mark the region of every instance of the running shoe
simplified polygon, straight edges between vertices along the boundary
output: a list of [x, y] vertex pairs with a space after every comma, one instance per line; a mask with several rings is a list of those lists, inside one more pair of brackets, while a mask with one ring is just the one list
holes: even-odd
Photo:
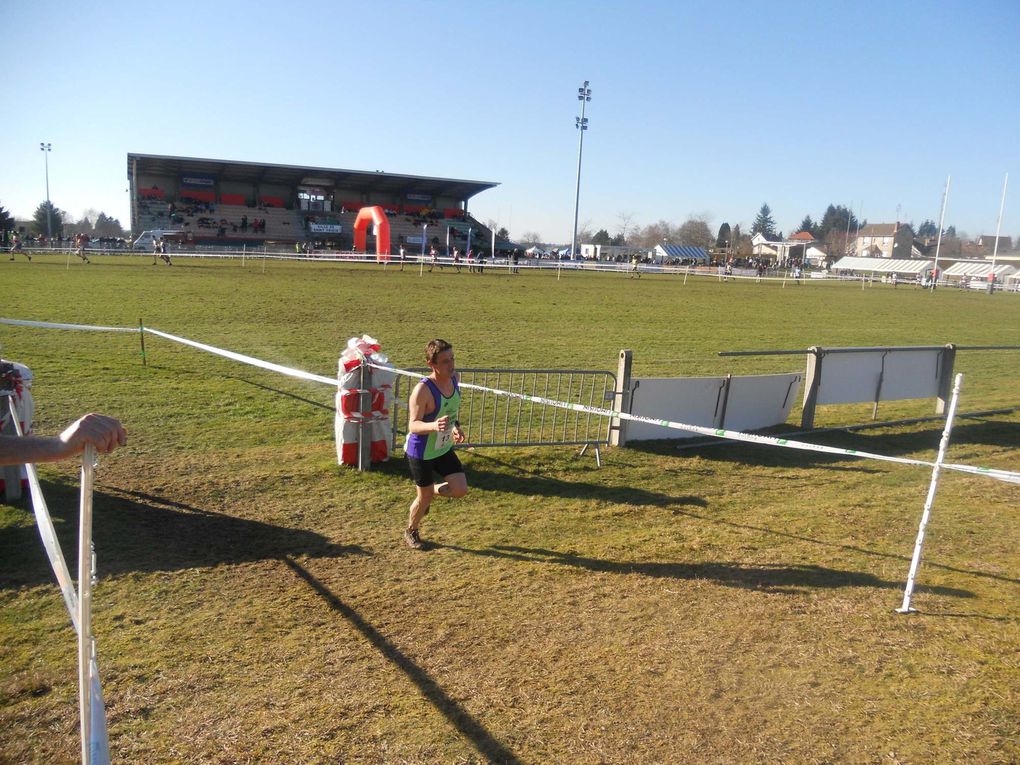
[[403, 534], [403, 539], [405, 543], [410, 549], [421, 550], [424, 546], [417, 529], [406, 529]]

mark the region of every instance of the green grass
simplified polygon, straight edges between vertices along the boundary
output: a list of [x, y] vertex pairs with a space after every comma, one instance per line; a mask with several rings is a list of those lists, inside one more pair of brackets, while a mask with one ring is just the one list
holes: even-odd
[[[149, 336], [144, 367], [135, 336], [0, 326], [3, 355], [34, 369], [37, 432], [51, 433], [87, 409], [117, 414], [130, 430], [130, 446], [101, 460], [94, 504], [99, 573], [94, 616], [114, 761], [145, 763], [450, 763], [1015, 762], [1020, 756], [1020, 591], [1016, 487], [978, 477], [945, 474], [936, 500], [912, 616], [896, 615], [929, 476], [923, 469], [738, 445], [678, 451], [673, 441], [605, 451], [602, 470], [570, 448], [476, 450], [462, 453], [472, 491], [463, 501], [436, 503], [422, 531], [435, 549], [416, 555], [398, 545], [413, 489], [400, 459], [366, 475], [335, 466], [330, 389], [264, 372]], [[898, 344], [1020, 345], [1020, 296], [841, 284], [770, 285], [593, 274], [425, 274], [335, 264], [177, 261], [170, 269], [137, 255], [66, 266], [60, 256], [2, 264], [6, 318], [149, 327], [329, 376], [348, 337], [368, 331], [399, 366], [418, 366], [424, 341], [438, 335], [453, 341], [462, 367], [614, 369], [620, 348], [634, 349], [636, 377], [800, 371], [804, 357], [720, 359], [721, 350]], [[74, 635], [26, 504], [0, 505], [0, 762], [74, 763], [78, 748]], [[1020, 404], [1017, 352], [960, 352], [964, 412]], [[954, 431], [951, 461], [1020, 468], [1020, 415], [961, 421]], [[838, 446], [931, 459], [939, 440], [939, 423], [812, 437]], [[73, 463], [42, 467], [43, 487], [73, 571], [77, 528], [77, 477]], [[865, 422], [870, 406], [822, 407], [818, 424]], [[930, 415], [933, 401], [883, 403], [880, 417]]]

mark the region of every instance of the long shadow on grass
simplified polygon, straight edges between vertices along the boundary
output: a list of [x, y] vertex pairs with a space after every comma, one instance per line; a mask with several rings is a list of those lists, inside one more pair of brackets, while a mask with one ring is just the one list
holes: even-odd
[[[130, 572], [164, 571], [277, 559], [287, 555], [303, 555], [328, 558], [372, 554], [358, 545], [336, 545], [318, 533], [238, 518], [189, 505], [169, 498], [103, 487], [94, 491], [94, 542], [99, 577]], [[36, 526], [0, 526], [0, 588], [47, 584], [54, 581]], [[79, 498], [76, 486], [46, 481], [43, 490], [65, 558], [72, 571], [76, 569]]]
[[304, 403], [317, 408], [323, 409], [330, 412], [335, 411], [334, 405], [326, 404], [316, 401], [276, 388], [258, 383], [248, 379], [234, 375], [227, 375], [225, 378], [230, 379], [282, 396]]
[[[781, 467], [823, 467], [864, 472], [877, 472], [875, 463], [862, 459], [768, 446], [761, 446], [719, 439], [700, 446], [689, 446], [683, 442], [665, 440], [634, 442], [628, 446], [644, 452], [663, 455], [676, 454], [678, 447], [684, 447], [687, 454], [696, 454], [702, 448], [712, 460], [758, 466]], [[838, 431], [802, 434], [795, 431], [764, 431], [770, 436], [785, 437], [812, 443], [891, 456], [911, 455], [918, 459], [934, 460], [942, 432], [940, 427], [905, 433], [875, 433]], [[970, 443], [1003, 448], [1015, 448], [1020, 441], [1020, 423], [986, 420], [981, 422], [954, 425], [947, 461], [954, 463], [953, 452]], [[845, 467], [832, 468], [833, 464]]]
[[[718, 525], [764, 533], [822, 546], [845, 550], [871, 556], [904, 561], [905, 571], [906, 564], [910, 562], [912, 556], [883, 552], [841, 543], [826, 541], [765, 527], [728, 521], [684, 510], [673, 510], [674, 514], [681, 515]], [[1020, 579], [972, 569], [963, 569], [925, 560], [924, 568], [936, 568], [977, 577], [989, 578], [1014, 584], [1020, 584]]]
[[[833, 589], [847, 587], [863, 587], [900, 590], [903, 582], [885, 581], [871, 574], [807, 565], [716, 563], [684, 564], [680, 563], [615, 561], [581, 556], [547, 549], [497, 545], [486, 549], [472, 549], [455, 546], [435, 545], [440, 547], [470, 554], [525, 562], [564, 565], [601, 573], [638, 574], [649, 577], [685, 580], [704, 580], [742, 589], [753, 589], [782, 594], [801, 594], [797, 588], [816, 588]], [[922, 587], [927, 592], [953, 597], [972, 598], [974, 593], [953, 587]]]
[[[596, 483], [564, 480], [543, 475], [539, 472], [508, 463], [491, 456], [474, 452], [472, 456], [472, 464], [467, 468], [468, 482], [474, 488], [496, 492], [507, 492], [530, 496], [602, 500], [615, 504], [669, 507], [678, 505], [708, 507], [707, 501], [701, 497], [690, 495], [672, 495], [651, 491], [633, 486], [617, 487]], [[396, 460], [379, 466], [379, 470], [395, 475], [408, 475], [405, 460]], [[482, 470], [477, 464], [482, 461], [487, 461], [517, 472], [518, 474]]]
[[288, 557], [283, 557], [284, 562], [305, 581], [335, 610], [351, 623], [375, 649], [404, 672], [420, 691], [475, 747], [489, 762], [516, 765], [520, 762], [516, 756], [501, 743], [473, 717], [443, 690], [430, 675], [392, 643], [354, 609], [343, 601], [305, 569]]

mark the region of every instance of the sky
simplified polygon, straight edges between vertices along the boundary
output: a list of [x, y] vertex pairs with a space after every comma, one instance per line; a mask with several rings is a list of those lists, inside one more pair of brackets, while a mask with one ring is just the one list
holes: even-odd
[[514, 238], [533, 231], [546, 242], [570, 242], [578, 158], [577, 89], [587, 79], [592, 90], [581, 170], [579, 223], [616, 234], [626, 218], [631, 226], [703, 216], [714, 233], [723, 221], [748, 229], [763, 202], [769, 204], [779, 230], [791, 235], [806, 214], [818, 221], [829, 204], [843, 204], [871, 223], [938, 221], [947, 178], [951, 177], [945, 223], [973, 237], [995, 233], [1005, 175], [1012, 175], [1000, 233], [1020, 239], [1020, 3], [1016, 0], [811, 2], [656, 2], [490, 1], [240, 3], [2, 0], [0, 62], [5, 108], [0, 124], [0, 206], [26, 219], [46, 197], [46, 160], [51, 201], [77, 219], [90, 207], [129, 223], [126, 156], [129, 152], [396, 173], [499, 182], [468, 203], [475, 217], [507, 227]]

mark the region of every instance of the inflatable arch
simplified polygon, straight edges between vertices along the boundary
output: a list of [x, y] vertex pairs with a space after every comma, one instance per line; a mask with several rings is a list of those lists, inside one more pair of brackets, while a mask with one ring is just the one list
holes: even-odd
[[390, 226], [386, 215], [382, 207], [378, 206], [362, 207], [357, 216], [353, 227], [354, 249], [359, 250], [366, 250], [367, 229], [370, 223], [375, 226], [376, 246], [377, 259], [381, 261], [388, 261], [390, 257]]

